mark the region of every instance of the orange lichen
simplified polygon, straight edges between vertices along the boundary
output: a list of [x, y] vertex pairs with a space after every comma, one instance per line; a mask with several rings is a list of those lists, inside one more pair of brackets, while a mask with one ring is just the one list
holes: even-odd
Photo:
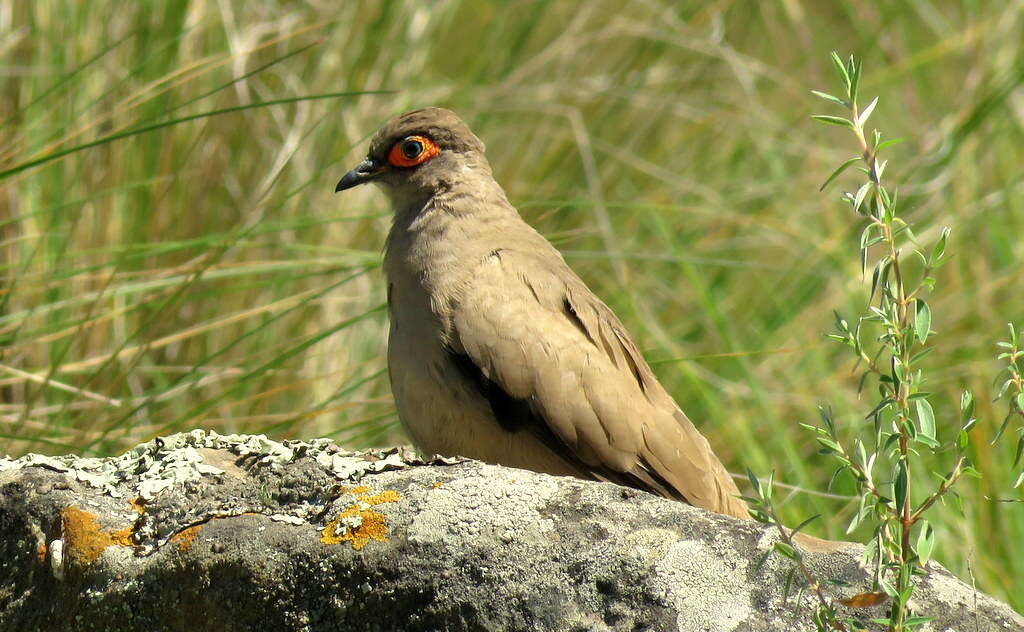
[[436, 489], [441, 487], [444, 483], [440, 481], [436, 481], [431, 484], [432, 489]]
[[48, 553], [48, 546], [44, 543], [40, 543], [37, 548], [37, 555], [40, 562], [44, 562]]
[[64, 553], [70, 561], [85, 565], [95, 562], [106, 548], [113, 545], [126, 546], [134, 546], [132, 539], [133, 531], [132, 527], [114, 531], [105, 531], [100, 529], [96, 516], [91, 513], [70, 505], [62, 511], [62, 537], [64, 541]]
[[361, 486], [352, 490], [362, 489], [354, 503], [340, 513], [321, 530], [321, 543], [329, 545], [349, 541], [354, 550], [361, 550], [370, 540], [387, 541], [387, 517], [371, 507], [383, 503], [397, 502], [402, 496], [396, 491], [388, 490], [372, 495], [366, 494], [367, 488]]
[[187, 528], [172, 535], [169, 540], [176, 543], [180, 551], [186, 551], [192, 544], [202, 527], [201, 524]]
[[135, 511], [140, 514], [144, 514], [145, 512], [144, 500], [140, 497], [138, 497], [128, 501], [129, 506]]
[[126, 527], [126, 528], [110, 533], [112, 543], [120, 546], [131, 547], [136, 545], [133, 540], [134, 530], [132, 527]]
[[366, 486], [361, 486], [349, 487], [342, 487], [342, 493], [360, 495], [368, 493], [371, 490]]
[[356, 499], [371, 505], [386, 503], [396, 502], [402, 498], [398, 492], [391, 490], [386, 490], [375, 495], [361, 495]]

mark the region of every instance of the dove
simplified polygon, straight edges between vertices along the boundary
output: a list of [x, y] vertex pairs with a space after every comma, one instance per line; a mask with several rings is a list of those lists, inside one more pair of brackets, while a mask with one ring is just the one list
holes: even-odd
[[733, 480], [706, 440], [658, 380], [622, 323], [571, 269], [557, 249], [521, 218], [492, 174], [483, 143], [455, 113], [443, 108], [425, 108], [403, 114], [387, 122], [372, 138], [366, 158], [342, 177], [335, 191], [373, 182], [389, 198], [394, 221], [386, 240], [383, 266], [390, 322], [387, 358], [391, 385], [400, 422], [415, 446], [427, 454], [468, 457], [504, 466], [620, 484], [738, 518], [751, 518]]

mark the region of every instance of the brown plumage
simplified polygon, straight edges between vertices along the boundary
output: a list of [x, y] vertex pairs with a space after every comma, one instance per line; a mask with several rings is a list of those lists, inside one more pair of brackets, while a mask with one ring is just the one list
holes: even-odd
[[338, 183], [338, 191], [371, 181], [379, 185], [391, 200], [395, 213], [384, 260], [391, 324], [388, 355], [391, 383], [401, 422], [415, 444], [424, 452], [465, 456], [529, 470], [615, 482], [740, 518], [749, 517], [735, 484], [707, 442], [661, 386], [616, 315], [588, 289], [549, 242], [521, 219], [493, 177], [481, 142], [454, 113], [437, 107], [406, 113], [385, 124], [373, 138], [367, 158]]

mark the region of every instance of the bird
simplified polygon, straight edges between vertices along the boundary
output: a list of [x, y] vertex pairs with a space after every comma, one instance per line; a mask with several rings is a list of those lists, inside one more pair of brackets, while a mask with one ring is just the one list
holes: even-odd
[[372, 136], [366, 158], [343, 176], [334, 190], [339, 192], [370, 182], [380, 187], [393, 208], [392, 224], [385, 242], [383, 263], [390, 323], [387, 356], [390, 381], [400, 423], [414, 445], [423, 453], [466, 457], [510, 467], [619, 484], [737, 518], [751, 519], [734, 481], [705, 438], [660, 383], [622, 323], [567, 264], [560, 252], [520, 216], [494, 177], [481, 140], [449, 109], [430, 107], [407, 112], [388, 121]]

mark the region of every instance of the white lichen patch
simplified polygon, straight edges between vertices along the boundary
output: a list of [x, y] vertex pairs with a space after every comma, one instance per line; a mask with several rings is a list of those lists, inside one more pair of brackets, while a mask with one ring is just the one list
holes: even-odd
[[[404, 468], [409, 466], [412, 454], [400, 448], [390, 448], [379, 453], [372, 459], [366, 459], [363, 452], [332, 452], [321, 448], [315, 455], [317, 463], [340, 479], [350, 481], [358, 481], [364, 474]], [[324, 439], [316, 439], [311, 446], [318, 448], [322, 447], [317, 442], [328, 442]]]
[[677, 532], [668, 529], [654, 528], [648, 528], [640, 530], [628, 531], [619, 539], [619, 554], [633, 558], [644, 567], [651, 567], [664, 558], [672, 544], [678, 541], [679, 536]]
[[199, 481], [204, 476], [223, 474], [225, 470], [205, 462], [201, 451], [205, 449], [225, 450], [246, 460], [249, 465], [265, 466], [277, 470], [294, 461], [298, 454], [307, 455], [339, 479], [349, 482], [359, 480], [364, 474], [407, 467], [412, 454], [405, 450], [396, 448], [377, 453], [347, 453], [339, 451], [330, 439], [316, 439], [310, 442], [294, 441], [277, 442], [262, 435], [226, 435], [198, 430], [157, 438], [137, 446], [119, 456], [107, 458], [86, 458], [69, 455], [52, 457], [30, 453], [17, 459], [0, 458], [0, 472], [31, 467], [41, 467], [60, 472], [116, 498], [132, 495], [151, 500], [165, 490], [186, 483]]
[[[358, 513], [354, 514], [354, 515], [339, 517], [335, 529], [336, 535], [340, 535], [357, 530], [363, 523], [363, 517]], [[364, 511], [370, 508], [369, 504], [361, 503], [360, 511]]]
[[71, 456], [48, 456], [31, 453], [14, 460], [7, 457], [0, 457], [0, 472], [21, 469], [29, 467], [41, 467], [52, 470], [65, 473], [77, 480], [94, 487], [102, 489], [112, 496], [117, 497], [122, 496], [114, 487], [115, 481], [112, 477], [110, 459], [90, 458]]
[[678, 614], [678, 625], [680, 630], [698, 630], [710, 632], [731, 632], [741, 627], [754, 613], [750, 598], [750, 588], [746, 582], [746, 561], [740, 560], [730, 563], [724, 560], [702, 541], [682, 540], [671, 544], [663, 557], [655, 565], [656, 579]]
[[199, 480], [202, 476], [222, 474], [223, 470], [219, 468], [205, 464], [202, 455], [193, 447], [183, 447], [168, 452], [158, 459], [154, 458], [148, 461], [148, 468], [139, 474], [138, 495], [144, 499], [151, 500], [161, 491], [186, 482]]
[[[434, 541], [449, 541], [454, 544], [483, 535], [492, 535], [505, 542], [520, 541], [532, 538], [540, 538], [554, 530], [554, 522], [539, 512], [539, 508], [560, 491], [559, 479], [545, 475], [529, 474], [484, 465], [486, 476], [455, 479], [430, 491], [430, 500], [414, 518], [409, 530], [411, 540], [419, 542]], [[518, 479], [529, 476], [529, 484], [519, 484]]]
[[286, 514], [277, 513], [269, 516], [270, 520], [296, 525], [301, 525], [308, 524], [308, 520], [297, 516]]
[[54, 578], [62, 582], [65, 576], [63, 553], [63, 540], [57, 539], [51, 542], [48, 548], [49, 552], [50, 565]]

